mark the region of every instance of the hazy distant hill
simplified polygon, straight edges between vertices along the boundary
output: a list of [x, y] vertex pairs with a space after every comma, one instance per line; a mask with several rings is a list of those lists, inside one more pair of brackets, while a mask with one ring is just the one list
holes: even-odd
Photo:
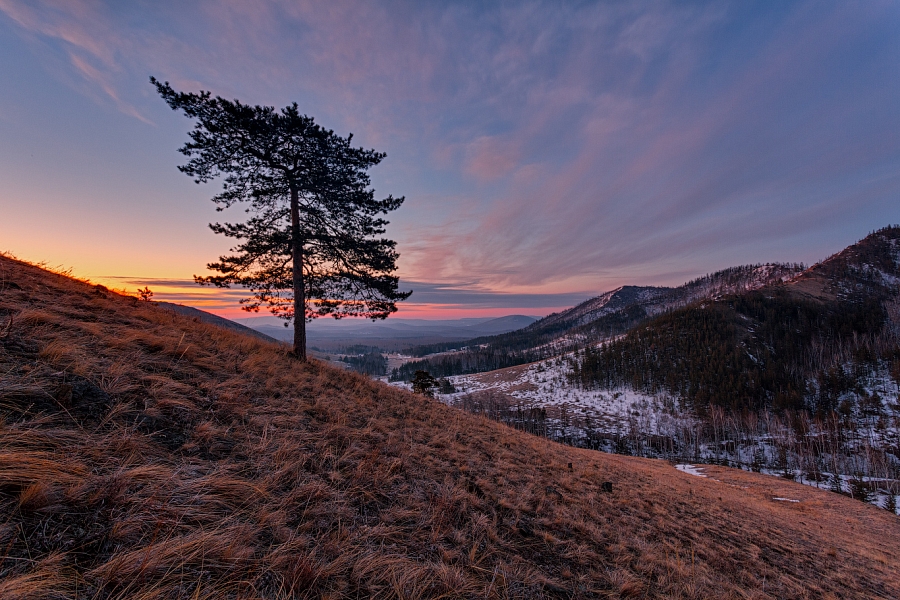
[[900, 520], [886, 511], [788, 480], [714, 467], [706, 479], [678, 471], [669, 464], [566, 447], [318, 362], [299, 363], [279, 344], [201, 322], [166, 309], [0, 256], [0, 573], [0, 599], [223, 598], [694, 598], [900, 598]]
[[[498, 318], [473, 318], [450, 320], [407, 319], [391, 317], [383, 321], [375, 321], [360, 319], [345, 319], [337, 320], [329, 318], [317, 319], [307, 325], [307, 336], [310, 344], [325, 349], [335, 349], [345, 346], [360, 345], [377, 346], [385, 350], [400, 349], [419, 344], [465, 341], [477, 337], [507, 332], [524, 327], [536, 321], [535, 317], [511, 315]], [[271, 320], [244, 319], [248, 326], [276, 339], [292, 340], [293, 330]]]
[[208, 312], [184, 305], [167, 302], [155, 302], [161, 307], [191, 318], [195, 318], [204, 323], [212, 324], [246, 334], [252, 335], [266, 341], [275, 342], [277, 339], [262, 332]]

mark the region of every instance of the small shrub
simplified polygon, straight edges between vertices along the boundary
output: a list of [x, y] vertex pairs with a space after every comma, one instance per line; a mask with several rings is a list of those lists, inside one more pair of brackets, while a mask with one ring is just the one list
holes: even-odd
[[896, 514], [897, 510], [897, 504], [896, 497], [893, 492], [894, 491], [889, 491], [888, 496], [885, 502], [884, 508], [889, 511], [893, 514]]
[[856, 476], [849, 481], [851, 497], [867, 503], [871, 502], [874, 499], [875, 495], [872, 484], [866, 481], [860, 476]]
[[843, 482], [840, 476], [836, 473], [831, 476], [829, 483], [829, 489], [833, 492], [840, 494], [844, 494]]
[[422, 394], [428, 397], [434, 397], [434, 389], [438, 384], [434, 377], [432, 376], [426, 371], [420, 370], [416, 372], [414, 377], [411, 381], [414, 393]]

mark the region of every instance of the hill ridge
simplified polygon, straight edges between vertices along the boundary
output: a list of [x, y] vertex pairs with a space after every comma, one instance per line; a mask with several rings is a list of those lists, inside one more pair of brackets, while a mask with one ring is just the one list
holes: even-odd
[[546, 359], [624, 333], [637, 324], [656, 315], [705, 299], [716, 298], [729, 293], [743, 292], [783, 282], [803, 269], [801, 264], [767, 263], [732, 267], [695, 279], [677, 287], [645, 286], [621, 286], [559, 313], [554, 313], [520, 330], [493, 336], [472, 339], [466, 342], [423, 346], [410, 350], [414, 357], [461, 348], [463, 352], [406, 363], [392, 374], [393, 380], [409, 380], [416, 370], [427, 370], [436, 377], [489, 371]]
[[465, 597], [522, 598], [897, 597], [900, 593], [899, 521], [885, 512], [832, 494], [756, 474], [714, 468], [706, 480], [678, 472], [668, 463], [603, 454], [561, 446], [319, 363], [299, 364], [280, 346], [204, 323], [0, 256], [0, 323], [0, 378], [0, 598], [114, 598]]
[[244, 334], [253, 336], [268, 342], [276, 343], [278, 340], [259, 331], [236, 322], [194, 307], [168, 302], [158, 301], [154, 303], [159, 306], [191, 318], [196, 318], [203, 322], [239, 332]]
[[[871, 396], [864, 382], [875, 372], [889, 370], [893, 379], [898, 379], [898, 301], [900, 295], [900, 227], [883, 228], [784, 282], [743, 293], [722, 296], [709, 303], [696, 303], [647, 321], [622, 337], [600, 347], [585, 349], [572, 375], [582, 386], [608, 388], [630, 385], [641, 392], [672, 394], [699, 413], [711, 405], [725, 406], [737, 411], [767, 409], [807, 410], [823, 417], [842, 407], [845, 412]], [[881, 411], [882, 399], [875, 401]]]

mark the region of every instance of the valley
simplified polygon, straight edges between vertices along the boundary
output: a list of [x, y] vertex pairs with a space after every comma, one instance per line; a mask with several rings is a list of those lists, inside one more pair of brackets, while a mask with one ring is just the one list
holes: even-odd
[[[768, 265], [734, 268], [693, 281], [680, 288], [622, 288], [508, 334], [471, 341], [471, 345], [406, 363], [392, 372], [395, 381], [420, 368], [449, 381], [457, 391], [439, 396], [448, 403], [569, 444], [625, 454], [726, 465], [783, 476], [855, 497], [895, 511], [900, 485], [900, 315], [898, 300], [900, 227], [887, 227], [808, 269], [800, 265]], [[478, 372], [486, 356], [515, 366]], [[533, 362], [515, 363], [544, 356]]]

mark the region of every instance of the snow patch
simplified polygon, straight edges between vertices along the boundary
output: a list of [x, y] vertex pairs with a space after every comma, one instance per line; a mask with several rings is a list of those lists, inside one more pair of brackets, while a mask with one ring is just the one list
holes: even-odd
[[685, 464], [676, 464], [675, 467], [678, 470], [691, 475], [699, 477], [707, 478], [708, 476], [701, 471], [701, 467], [697, 465]]

